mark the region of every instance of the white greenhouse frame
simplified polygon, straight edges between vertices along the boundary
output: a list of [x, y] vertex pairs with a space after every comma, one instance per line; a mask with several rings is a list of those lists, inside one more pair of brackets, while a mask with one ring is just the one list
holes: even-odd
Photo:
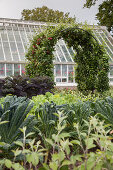
[[[5, 78], [6, 76], [15, 75], [23, 75], [25, 70], [24, 71], [24, 66], [27, 61], [26, 61], [24, 56], [28, 46], [29, 46], [29, 39], [32, 39], [34, 32], [40, 33], [42, 31], [48, 26], [48, 24], [41, 22], [25, 21], [16, 19], [0, 18], [0, 78]], [[73, 60], [73, 54], [75, 53], [72, 48], [70, 49], [69, 50], [65, 43], [62, 39], [57, 42], [57, 43], [55, 47], [56, 50], [53, 52], [55, 57], [55, 60], [53, 61], [54, 65], [54, 73], [55, 81], [57, 86], [75, 86], [77, 85], [74, 79], [74, 70], [75, 64]], [[100, 44], [104, 44], [107, 51], [108, 57], [109, 55], [110, 71], [109, 75], [110, 83], [111, 84], [113, 84], [113, 38], [106, 29], [106, 27], [98, 26], [88, 26], [93, 28], [93, 32], [97, 40], [98, 40]]]

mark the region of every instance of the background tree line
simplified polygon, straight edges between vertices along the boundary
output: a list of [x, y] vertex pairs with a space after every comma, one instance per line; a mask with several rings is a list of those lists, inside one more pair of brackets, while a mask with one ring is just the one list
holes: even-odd
[[[57, 10], [50, 9], [46, 6], [44, 6], [40, 8], [39, 7], [31, 10], [27, 9], [24, 9], [21, 14], [22, 15], [22, 19], [25, 20], [39, 21], [46, 22], [60, 23], [61, 22], [67, 23], [76, 22], [76, 17], [70, 17], [69, 14], [71, 13], [65, 13], [61, 11]], [[96, 15], [96, 19], [100, 22], [97, 24], [104, 26], [106, 26], [109, 32], [113, 31], [113, 0], [105, 0], [99, 5], [98, 12]], [[86, 4], [85, 2], [84, 7], [90, 8], [94, 5], [95, 5], [98, 0], [86, 0]]]

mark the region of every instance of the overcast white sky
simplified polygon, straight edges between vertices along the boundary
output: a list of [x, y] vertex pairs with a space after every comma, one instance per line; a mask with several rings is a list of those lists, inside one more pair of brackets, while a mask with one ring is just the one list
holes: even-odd
[[98, 11], [98, 5], [104, 0], [98, 0], [98, 2], [95, 6], [90, 8], [91, 9], [84, 8], [83, 10], [83, 4], [84, 4], [86, 0], [0, 0], [0, 18], [13, 18], [20, 19], [21, 17], [21, 13], [23, 9], [32, 9], [38, 7], [42, 7], [44, 5], [50, 8], [55, 10], [59, 10], [65, 12], [70, 12], [70, 16], [75, 16], [78, 22], [83, 22], [83, 24], [86, 20], [88, 24], [96, 24], [98, 22], [95, 18], [95, 15]]

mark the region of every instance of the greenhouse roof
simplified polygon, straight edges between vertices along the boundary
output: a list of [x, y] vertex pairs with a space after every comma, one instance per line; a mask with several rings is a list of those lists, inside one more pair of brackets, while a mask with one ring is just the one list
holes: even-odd
[[[25, 63], [25, 53], [29, 44], [29, 40], [32, 39], [34, 32], [35, 31], [39, 33], [45, 29], [48, 25], [47, 23], [30, 21], [26, 21], [15, 19], [0, 18], [0, 63]], [[104, 44], [107, 51], [108, 57], [109, 55], [109, 60], [112, 65], [113, 61], [113, 38], [106, 29], [106, 27], [100, 26], [89, 26], [93, 28], [93, 32], [96, 38], [99, 42], [99, 43]], [[54, 63], [74, 63], [73, 60], [73, 54], [75, 53], [72, 48], [68, 48], [63, 40], [59, 40], [55, 47], [56, 50], [54, 51], [55, 59]]]

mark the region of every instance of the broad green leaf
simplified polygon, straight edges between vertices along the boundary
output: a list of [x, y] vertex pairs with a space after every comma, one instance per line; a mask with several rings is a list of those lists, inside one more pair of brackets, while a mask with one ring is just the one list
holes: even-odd
[[58, 157], [60, 162], [64, 160], [65, 156], [64, 152], [62, 151], [58, 153]]
[[7, 168], [11, 168], [12, 164], [12, 162], [10, 160], [6, 159], [5, 161], [5, 165]]
[[80, 141], [78, 140], [72, 140], [71, 143], [74, 144], [80, 145]]
[[24, 149], [22, 152], [23, 154], [32, 152], [28, 149]]
[[77, 161], [81, 161], [82, 163], [82, 155], [74, 155], [76, 156], [72, 155], [70, 158], [70, 160], [72, 163], [73, 164], [77, 163], [75, 162]]
[[57, 166], [56, 162], [50, 162], [50, 164], [49, 165], [52, 170], [58, 170], [58, 164]]
[[32, 148], [35, 142], [35, 139], [34, 139], [30, 141], [29, 144]]
[[51, 145], [53, 146], [54, 144], [52, 140], [50, 139], [46, 139], [48, 138], [44, 139]]
[[54, 162], [58, 160], [59, 159], [58, 154], [57, 152], [56, 154], [52, 154], [52, 161]]
[[14, 143], [17, 145], [21, 146], [22, 147], [23, 147], [23, 143], [20, 141], [15, 141]]
[[52, 161], [54, 162], [58, 160], [60, 161], [58, 162], [62, 162], [64, 160], [65, 156], [64, 152], [60, 151], [62, 152], [57, 153], [52, 155]]
[[67, 165], [71, 165], [72, 164], [71, 161], [67, 160], [64, 160], [62, 164], [62, 166]]
[[88, 138], [90, 139], [86, 139], [85, 142], [87, 149], [92, 149], [90, 148], [96, 147], [96, 145], [92, 143], [94, 142], [92, 138]]
[[30, 154], [26, 155], [26, 158], [28, 162], [33, 164], [34, 166], [38, 165], [39, 161], [39, 157], [38, 153], [34, 152], [33, 152]]
[[18, 150], [18, 148], [15, 152], [15, 150], [11, 150], [13, 151], [15, 156], [17, 156], [21, 154], [22, 152], [22, 150]]
[[26, 137], [26, 138], [34, 134], [34, 132], [31, 132], [27, 134]]
[[70, 136], [70, 134], [68, 133], [62, 133], [58, 136], [61, 138], [71, 137]]
[[88, 135], [85, 133], [81, 133], [82, 136], [86, 137]]
[[24, 128], [19, 128], [21, 132], [25, 133], [26, 129], [26, 127], [22, 127]]
[[12, 167], [15, 169], [13, 170], [25, 170], [19, 163], [15, 163], [13, 165], [12, 163]]
[[53, 138], [55, 142], [59, 142], [60, 138], [58, 135], [53, 134], [52, 137]]

